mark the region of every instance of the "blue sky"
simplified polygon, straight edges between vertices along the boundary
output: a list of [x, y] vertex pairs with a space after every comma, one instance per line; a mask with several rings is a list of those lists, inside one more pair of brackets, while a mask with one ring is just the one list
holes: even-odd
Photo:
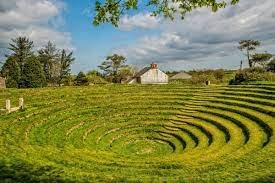
[[256, 39], [262, 41], [262, 46], [256, 51], [260, 52], [267, 51], [275, 53], [275, 0], [241, 0], [237, 6], [230, 6], [215, 13], [206, 8], [199, 9], [187, 15], [183, 22], [178, 16], [174, 21], [167, 20], [160, 16], [156, 17], [152, 17], [146, 8], [142, 7], [137, 11], [126, 14], [121, 17], [118, 28], [108, 25], [101, 25], [95, 28], [92, 24], [92, 19], [94, 0], [83, 0], [79, 1], [73, 0], [0, 0], [0, 53], [2, 57], [7, 51], [7, 47], [12, 37], [21, 36], [27, 36], [34, 41], [37, 49], [41, 48], [49, 40], [53, 41], [59, 48], [73, 49], [75, 54], [76, 60], [72, 68], [74, 73], [95, 69], [104, 59], [108, 55], [114, 53], [122, 54], [127, 57], [128, 63], [140, 68], [154, 62], [158, 63], [163, 70], [185, 70], [215, 68], [234, 69], [238, 68], [240, 61], [245, 59], [244, 55], [237, 49], [238, 41], [242, 39]]
[[105, 25], [98, 27], [93, 27], [92, 22], [91, 16], [88, 15], [87, 10], [92, 5], [90, 1], [85, 0], [80, 3], [74, 0], [65, 1], [68, 5], [68, 9], [65, 15], [66, 22], [65, 29], [71, 32], [73, 46], [75, 47], [75, 55], [77, 58], [76, 63], [74, 66], [74, 70], [86, 70], [90, 68], [95, 68], [104, 58], [110, 51], [110, 47], [111, 48], [116, 46], [121, 43], [115, 41], [115, 38], [121, 36], [119, 32], [111, 26]]
[[74, 66], [74, 70], [87, 70], [96, 68], [113, 49], [127, 43], [134, 41], [136, 36], [138, 36], [138, 33], [134, 33], [130, 36], [126, 33], [121, 31], [117, 28], [110, 25], [103, 25], [96, 27], [92, 25], [92, 17], [88, 11], [89, 11], [93, 8], [90, 6], [94, 4], [91, 1], [85, 0], [80, 3], [74, 0], [68, 0], [66, 2], [68, 6], [66, 11], [64, 17], [66, 21], [65, 29], [71, 33], [73, 46], [75, 47], [75, 55], [77, 58], [76, 62]]
[[124, 47], [137, 41], [141, 37], [145, 34], [150, 35], [158, 34], [159, 30], [149, 30], [137, 29], [129, 31], [124, 31], [118, 28], [108, 24], [104, 24], [99, 26], [94, 26], [92, 23], [93, 13], [93, 9], [94, 1], [84, 0], [80, 3], [74, 0], [65, 1], [67, 5], [67, 9], [64, 13], [64, 17], [66, 22], [65, 29], [70, 31], [73, 41], [73, 45], [75, 48], [75, 55], [77, 59], [72, 69], [76, 71], [82, 70], [86, 71], [92, 69], [96, 69], [99, 64], [106, 58], [106, 56], [115, 52], [116, 48]]

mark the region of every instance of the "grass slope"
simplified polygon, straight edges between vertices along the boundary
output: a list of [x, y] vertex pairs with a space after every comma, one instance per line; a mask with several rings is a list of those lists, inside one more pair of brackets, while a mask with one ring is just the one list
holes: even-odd
[[114, 85], [83, 87], [48, 88], [40, 89], [16, 90], [13, 89], [0, 90], [0, 103], [4, 104], [7, 98], [12, 99], [12, 104], [17, 103], [18, 98], [24, 96], [26, 105], [25, 110], [9, 114], [2, 112], [0, 116], [0, 180], [10, 182], [135, 182], [275, 182], [275, 144], [274, 140], [275, 118], [275, 85], [263, 85], [225, 86], [199, 87], [170, 85], [162, 86], [142, 86]]

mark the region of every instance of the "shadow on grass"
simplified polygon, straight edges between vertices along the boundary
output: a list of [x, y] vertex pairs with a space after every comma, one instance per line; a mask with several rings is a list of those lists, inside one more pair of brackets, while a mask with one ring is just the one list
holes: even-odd
[[63, 172], [52, 167], [48, 166], [39, 167], [35, 167], [31, 165], [25, 164], [27, 163], [18, 162], [10, 164], [7, 164], [2, 161], [0, 161], [0, 182], [9, 183], [17, 182], [21, 183], [22, 182], [26, 183], [51, 182], [70, 182], [63, 179], [61, 179], [60, 174]]
[[[64, 178], [66, 177], [61, 177], [63, 171], [50, 166], [35, 167], [32, 165], [26, 163], [20, 162], [13, 163], [9, 164], [0, 161], [0, 182], [3, 183], [61, 183], [84, 182], [110, 182], [114, 183], [118, 182], [120, 183], [125, 182], [129, 182], [126, 177], [114, 177], [108, 180], [106, 177], [100, 177], [98, 176], [91, 179], [88, 178], [80, 180], [71, 180]], [[254, 180], [240, 181], [236, 181], [233, 183], [275, 183], [275, 174], [271, 174], [273, 175], [258, 178]], [[141, 180], [137, 180], [133, 182], [144, 182]]]

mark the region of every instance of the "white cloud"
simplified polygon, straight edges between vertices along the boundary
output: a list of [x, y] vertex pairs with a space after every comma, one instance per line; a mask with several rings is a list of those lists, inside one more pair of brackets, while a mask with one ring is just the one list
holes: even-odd
[[63, 1], [55, 0], [10, 0], [8, 1], [4, 0], [0, 0], [0, 48], [6, 48], [11, 39], [20, 36], [26, 36], [30, 38], [38, 48], [46, 44], [49, 40], [54, 42], [58, 46], [62, 48], [73, 48], [70, 33], [59, 31], [59, 27], [62, 26], [64, 21], [62, 17], [62, 13], [66, 10], [66, 6]]
[[52, 2], [48, 1], [41, 1], [25, 0], [21, 0], [14, 3], [15, 7], [6, 11], [5, 10], [1, 12], [0, 13], [0, 23], [1, 25], [5, 25], [7, 27], [23, 27], [27, 24], [35, 24], [46, 23], [51, 19], [59, 15], [59, 9]]
[[149, 29], [156, 28], [162, 20], [162, 18], [156, 16], [152, 16], [150, 13], [146, 12], [147, 13], [140, 13], [133, 16], [130, 16], [126, 15], [122, 17], [121, 18], [119, 23], [119, 27], [120, 29], [129, 31], [135, 28]]
[[[138, 42], [132, 45], [115, 50], [113, 50], [126, 55], [129, 61], [135, 64], [143, 65], [155, 61], [163, 64], [166, 68], [179, 69], [185, 69], [213, 67], [220, 64], [229, 68], [235, 68], [241, 59], [245, 59], [237, 49], [238, 41], [245, 39], [257, 39], [264, 43], [262, 50], [269, 49], [274, 49], [275, 33], [275, 0], [250, 0], [248, 1], [242, 0], [238, 5], [219, 10], [217, 13], [212, 13], [208, 8], [201, 8], [187, 15], [183, 21], [179, 18], [172, 22], [167, 20], [159, 22], [153, 27], [162, 32], [159, 36], [147, 37], [143, 38]], [[273, 46], [267, 45], [271, 43], [273, 39]]]

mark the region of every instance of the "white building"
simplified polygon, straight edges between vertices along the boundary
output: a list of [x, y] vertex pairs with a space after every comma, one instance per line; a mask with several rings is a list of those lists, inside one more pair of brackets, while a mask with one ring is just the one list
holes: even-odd
[[132, 84], [136, 83], [143, 84], [168, 84], [168, 75], [166, 75], [163, 71], [159, 70], [157, 64], [152, 63], [150, 67], [146, 67], [140, 71], [133, 77], [129, 80], [128, 79], [128, 84]]

